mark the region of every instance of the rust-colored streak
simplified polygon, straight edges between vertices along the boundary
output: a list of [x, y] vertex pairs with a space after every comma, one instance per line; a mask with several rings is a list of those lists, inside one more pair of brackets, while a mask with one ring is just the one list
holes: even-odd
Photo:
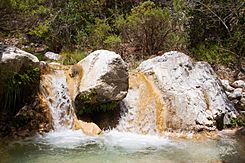
[[[161, 95], [159, 90], [155, 87], [154, 83], [146, 76], [143, 73], [139, 72], [132, 72], [134, 73], [130, 73], [129, 84], [130, 88], [138, 88], [140, 92], [138, 104], [138, 112], [137, 119], [134, 120], [143, 127], [141, 123], [145, 121], [145, 119], [149, 118], [148, 115], [154, 113], [155, 115], [156, 121], [155, 119], [156, 127], [158, 133], [163, 133], [163, 132], [166, 127], [164, 120], [164, 108], [165, 106]], [[147, 131], [144, 130], [143, 132], [145, 135]]]
[[[79, 90], [80, 84], [83, 77], [83, 70], [82, 66], [75, 64], [77, 65], [69, 66], [68, 68], [65, 72], [67, 81], [68, 89], [70, 96], [74, 101], [75, 97], [75, 96]], [[75, 72], [75, 76], [74, 74]]]

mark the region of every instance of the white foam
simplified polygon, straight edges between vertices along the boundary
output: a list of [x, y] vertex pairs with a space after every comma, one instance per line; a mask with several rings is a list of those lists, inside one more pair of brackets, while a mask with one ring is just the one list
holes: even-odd
[[42, 94], [45, 96], [46, 100], [51, 112], [53, 123], [54, 130], [59, 131], [61, 131], [65, 129], [71, 129], [73, 125], [74, 117], [73, 112], [74, 114], [74, 109], [72, 106], [71, 99], [69, 95], [68, 94], [68, 88], [67, 84], [66, 77], [63, 70], [55, 70], [54, 73], [53, 73], [43, 76], [43, 80], [41, 82], [42, 87], [40, 87], [45, 89], [41, 89]]
[[118, 147], [129, 150], [136, 150], [152, 148], [153, 149], [158, 149], [163, 147], [169, 143], [168, 139], [166, 138], [155, 135], [142, 135], [134, 133], [126, 132], [119, 132], [115, 130], [113, 130], [103, 135], [104, 143], [107, 147]]
[[39, 143], [52, 145], [53, 147], [60, 148], [75, 148], [88, 145], [95, 144], [101, 146], [103, 146], [108, 149], [119, 148], [127, 150], [131, 150], [152, 149], [158, 149], [162, 148], [170, 143], [167, 138], [162, 137], [155, 135], [142, 135], [133, 133], [125, 132], [119, 132], [115, 130], [108, 131], [102, 134], [103, 135], [94, 136], [90, 136], [86, 135], [80, 130], [64, 130], [62, 131], [58, 131], [50, 132], [39, 137], [36, 141], [40, 142]]

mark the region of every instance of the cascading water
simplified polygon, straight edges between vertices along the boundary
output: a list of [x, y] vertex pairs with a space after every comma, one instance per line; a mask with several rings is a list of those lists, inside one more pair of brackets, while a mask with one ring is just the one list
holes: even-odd
[[[140, 89], [134, 97], [136, 107], [130, 108], [126, 114], [121, 118], [118, 126], [114, 129], [109, 131], [105, 131], [102, 135], [94, 136], [85, 135], [81, 130], [73, 130], [73, 124], [76, 119], [72, 105], [72, 96], [75, 91], [73, 81], [67, 75], [67, 71], [61, 68], [51, 67], [49, 71], [42, 75], [41, 86], [41, 95], [50, 110], [53, 121], [53, 126], [54, 130], [48, 133], [31, 138], [22, 142], [14, 142], [8, 147], [0, 145], [0, 153], [1, 155], [0, 162], [33, 162], [37, 163], [48, 162], [103, 162], [130, 162], [134, 163], [143, 162], [218, 162], [244, 162], [245, 158], [244, 148], [239, 146], [243, 142], [238, 142], [233, 139], [209, 140], [205, 142], [201, 142], [181, 140], [172, 140], [163, 136], [159, 136], [164, 129], [165, 120], [164, 117], [164, 104], [161, 100], [161, 98], [157, 91], [148, 79], [142, 74], [136, 74], [130, 81], [130, 89]], [[134, 92], [129, 90], [129, 93]]]
[[53, 122], [53, 127], [55, 131], [59, 131], [65, 129], [72, 129], [74, 121], [74, 108], [73, 108], [71, 99], [69, 95], [66, 77], [64, 70], [60, 69], [55, 69], [50, 72], [44, 75], [42, 75], [42, 78], [40, 86], [41, 93], [46, 101], [47, 104], [50, 110]]
[[124, 103], [126, 106], [125, 110], [126, 114], [119, 120], [119, 124], [117, 127], [118, 131], [131, 132], [141, 134], [146, 134], [155, 135], [162, 134], [165, 128], [165, 124], [164, 111], [165, 105], [160, 94], [151, 81], [142, 73], [135, 72], [130, 74], [129, 83], [130, 88], [128, 91], [128, 96], [125, 98]]

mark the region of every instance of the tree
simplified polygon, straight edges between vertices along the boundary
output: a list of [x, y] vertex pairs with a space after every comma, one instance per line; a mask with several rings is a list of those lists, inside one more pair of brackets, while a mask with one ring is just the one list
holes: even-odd
[[144, 55], [150, 55], [155, 53], [161, 50], [166, 49], [170, 46], [169, 43], [169, 36], [172, 31], [170, 21], [170, 11], [167, 9], [158, 8], [155, 3], [150, 1], [146, 1], [137, 6], [132, 9], [130, 15], [125, 15], [127, 16], [122, 15], [117, 19], [116, 23], [116, 27], [120, 30], [122, 37], [125, 42], [129, 42], [133, 46], [140, 49]]
[[224, 64], [232, 66], [236, 65], [239, 69], [241, 66], [241, 62], [244, 57], [245, 51], [245, 28], [244, 24], [245, 20], [244, 1], [240, 0], [235, 1], [231, 0], [209, 0], [199, 1], [195, 0], [189, 8], [191, 17], [189, 34], [190, 38], [190, 48], [193, 54], [195, 52], [197, 58], [201, 60], [206, 60], [214, 64]]

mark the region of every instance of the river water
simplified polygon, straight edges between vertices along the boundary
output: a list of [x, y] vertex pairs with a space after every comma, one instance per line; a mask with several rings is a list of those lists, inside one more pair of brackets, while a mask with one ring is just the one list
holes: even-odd
[[[207, 162], [212, 163], [226, 162], [245, 163], [245, 142], [238, 138], [222, 135], [215, 139], [209, 139], [197, 141], [192, 139], [174, 139], [167, 136], [158, 136], [158, 132], [154, 132], [160, 128], [156, 125], [159, 119], [153, 120], [157, 113], [146, 110], [143, 115], [148, 115], [145, 119], [137, 118], [138, 110], [131, 110], [128, 115], [132, 116], [121, 118], [119, 127], [113, 130], [103, 132], [100, 136], [90, 136], [84, 135], [82, 131], [78, 130], [72, 130], [73, 122], [75, 118], [74, 111], [71, 102], [71, 98], [69, 90], [73, 90], [68, 85], [65, 70], [55, 69], [49, 73], [42, 76], [41, 87], [41, 93], [47, 103], [52, 115], [54, 130], [43, 135], [39, 135], [19, 141], [10, 140], [6, 141], [0, 140], [0, 163], [84, 163], [151, 163], [203, 163]], [[143, 125], [137, 126], [143, 119], [150, 120]], [[132, 119], [139, 121], [132, 125], [128, 122]], [[150, 131], [156, 126], [154, 131], [150, 132], [140, 132], [141, 130], [146, 131]], [[155, 99], [156, 95], [154, 94], [152, 99]], [[147, 88], [152, 88], [149, 84]], [[162, 125], [162, 120], [158, 122]], [[144, 136], [142, 133], [146, 133]]]
[[197, 163], [210, 162], [228, 162], [241, 163], [245, 162], [245, 143], [238, 139], [226, 137], [223, 137], [215, 140], [195, 141], [196, 140], [173, 139], [166, 137], [162, 137], [151, 135], [140, 135], [132, 133], [125, 133], [114, 130], [106, 132], [98, 136], [86, 136], [80, 131], [64, 130], [57, 132], [51, 132], [44, 135], [39, 135], [20, 141], [11, 141], [11, 143], [2, 143], [0, 149], [0, 162], [21, 163], [79, 163], [83, 162], [90, 163], [147, 163], [160, 163], [167, 162], [174, 163], [181, 162], [185, 163], [193, 162]]

